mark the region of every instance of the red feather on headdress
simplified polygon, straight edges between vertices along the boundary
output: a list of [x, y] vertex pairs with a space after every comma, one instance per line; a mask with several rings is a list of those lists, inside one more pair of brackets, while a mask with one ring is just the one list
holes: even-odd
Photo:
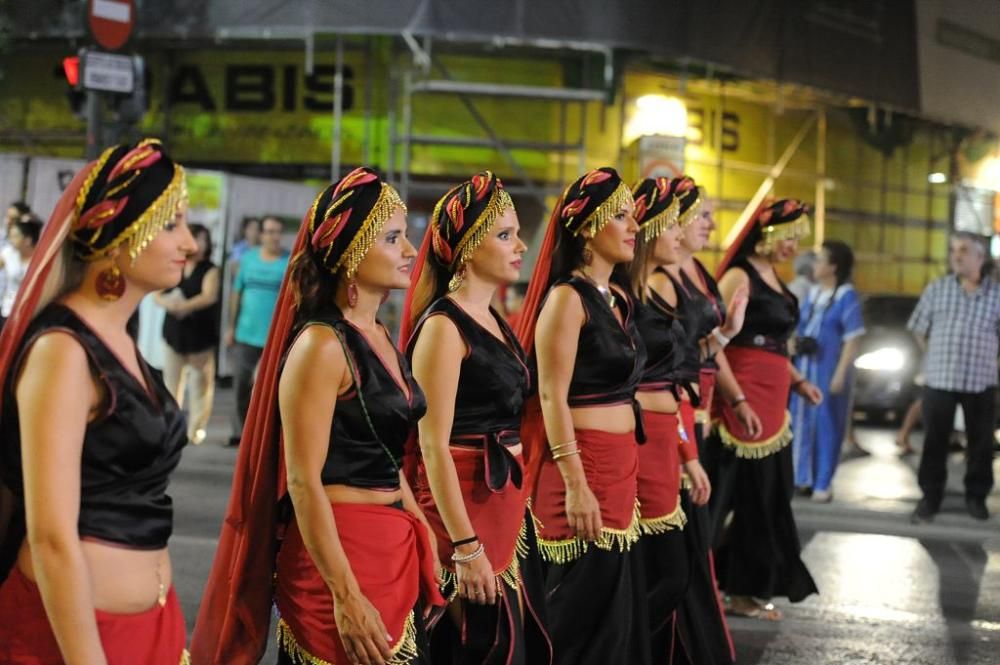
[[480, 201], [488, 192], [491, 172], [485, 172], [474, 175], [471, 181], [472, 183], [475, 194], [475, 200]]
[[644, 195], [635, 200], [634, 219], [639, 220], [643, 220], [644, 217], [649, 208], [647, 201], [648, 199], [648, 195]]
[[161, 159], [163, 153], [152, 145], [147, 144], [138, 146], [121, 158], [109, 174], [107, 181], [110, 182], [126, 171], [135, 170], [145, 168], [155, 163]]
[[606, 181], [613, 176], [609, 173], [599, 169], [595, 169], [586, 175], [581, 182], [581, 189], [586, 187]]
[[575, 216], [585, 209], [589, 202], [589, 197], [584, 197], [568, 203], [562, 208], [561, 217], [568, 218]]
[[436, 256], [445, 264], [450, 264], [453, 258], [453, 254], [451, 248], [441, 235], [439, 226], [434, 226], [430, 231], [432, 234], [432, 247]]
[[329, 246], [338, 236], [346, 226], [346, 224], [350, 217], [352, 209], [348, 208], [331, 216], [322, 222], [311, 237], [310, 242], [313, 248], [318, 250]]
[[116, 218], [122, 211], [128, 203], [128, 197], [125, 196], [119, 199], [113, 199], [105, 200], [89, 208], [79, 219], [74, 226], [74, 230], [87, 229], [96, 229], [104, 226]]
[[446, 212], [452, 223], [452, 227], [456, 233], [459, 233], [464, 226], [464, 208], [462, 201], [461, 192], [454, 195], [448, 202], [446, 206]]
[[338, 184], [333, 194], [334, 199], [343, 191], [375, 181], [379, 178], [377, 175], [361, 167], [355, 169], [345, 176]]
[[670, 194], [670, 179], [663, 177], [658, 177], [655, 182], [657, 193], [657, 200], [662, 201]]

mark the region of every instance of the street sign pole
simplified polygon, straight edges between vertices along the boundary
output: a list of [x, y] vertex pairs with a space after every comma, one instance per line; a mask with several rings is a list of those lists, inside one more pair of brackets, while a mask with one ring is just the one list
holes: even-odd
[[100, 154], [103, 142], [102, 131], [101, 102], [101, 93], [96, 90], [87, 90], [86, 95], [86, 108], [87, 130], [85, 155], [86, 159], [91, 160], [96, 159]]

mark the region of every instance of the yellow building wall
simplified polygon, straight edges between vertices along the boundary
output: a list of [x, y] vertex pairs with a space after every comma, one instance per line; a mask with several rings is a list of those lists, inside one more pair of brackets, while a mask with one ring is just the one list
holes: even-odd
[[[149, 112], [143, 120], [144, 131], [159, 135], [167, 127], [171, 151], [179, 160], [196, 163], [330, 164], [333, 52], [321, 48], [316, 55], [316, 73], [306, 76], [303, 51], [183, 50], [170, 54], [169, 68], [185, 75], [173, 91], [183, 97], [168, 108], [164, 103], [168, 64], [166, 53], [149, 53], [146, 61], [154, 79]], [[930, 126], [918, 126], [910, 143], [886, 156], [863, 141], [844, 110], [826, 110], [826, 237], [847, 241], [857, 253], [856, 284], [865, 292], [919, 292], [929, 279], [943, 273], [949, 217], [949, 185], [928, 185], [927, 174], [933, 171], [948, 172], [946, 154]], [[680, 78], [627, 67], [611, 102], [585, 104], [586, 166], [618, 165], [629, 179], [637, 176], [637, 165], [621, 139], [636, 98], [648, 94], [683, 95], [688, 111], [686, 169], [716, 202], [717, 233], [706, 259], [714, 266], [722, 241], [780, 153], [816, 111], [800, 108], [810, 102], [786, 92], [781, 105], [746, 98], [747, 93], [774, 94], [765, 84], [743, 83], [724, 87], [693, 81], [683, 94]], [[69, 113], [64, 83], [54, 72], [63, 53], [15, 54], [0, 81], [0, 127], [8, 137], [20, 131], [39, 138], [28, 142], [0, 138], [0, 151], [80, 157], [83, 121]], [[359, 164], [364, 159], [384, 170], [390, 163], [390, 80], [401, 80], [411, 61], [408, 53], [390, 51], [387, 40], [376, 41], [370, 59], [360, 47], [347, 49], [345, 80], [350, 100], [342, 119], [342, 164]], [[498, 135], [508, 140], [546, 142], [575, 141], [581, 132], [580, 106], [569, 103], [563, 128], [559, 103], [506, 97], [474, 97], [475, 108]], [[544, 86], [564, 86], [567, 76], [563, 64], [545, 58], [442, 55], [439, 60], [457, 80]], [[453, 181], [487, 167], [510, 179], [515, 172], [496, 149], [417, 145], [412, 148], [410, 165], [413, 175]], [[414, 95], [411, 130], [420, 136], [487, 137], [457, 95]], [[815, 201], [817, 176], [817, 132], [813, 126], [775, 185], [773, 195]], [[513, 150], [514, 158], [531, 179], [560, 187], [579, 175], [579, 152]], [[400, 104], [394, 115], [398, 134], [404, 131]], [[372, 99], [370, 116], [364, 111], [367, 82]], [[393, 156], [396, 170], [403, 162], [402, 148]]]

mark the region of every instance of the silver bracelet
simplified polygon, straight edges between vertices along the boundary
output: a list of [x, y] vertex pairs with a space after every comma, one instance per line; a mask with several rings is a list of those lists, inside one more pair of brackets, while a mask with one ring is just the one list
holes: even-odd
[[460, 564], [468, 563], [482, 556], [485, 550], [483, 545], [481, 542], [475, 551], [468, 555], [463, 555], [453, 552], [450, 559], [455, 563]]
[[711, 332], [712, 335], [716, 340], [723, 348], [727, 346], [730, 342], [731, 338], [725, 336], [721, 331], [720, 327], [716, 326]]

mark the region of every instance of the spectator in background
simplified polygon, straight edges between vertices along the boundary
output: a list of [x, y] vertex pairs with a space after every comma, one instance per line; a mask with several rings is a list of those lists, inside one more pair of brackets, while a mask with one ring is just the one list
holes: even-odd
[[787, 287], [796, 297], [800, 304], [803, 303], [810, 290], [816, 283], [814, 275], [814, 265], [817, 259], [817, 255], [815, 251], [811, 250], [807, 250], [795, 257], [793, 265], [795, 276], [788, 284]]
[[19, 289], [26, 273], [28, 265], [34, 253], [43, 225], [41, 220], [29, 214], [14, 220], [8, 228], [8, 242], [0, 251], [0, 268], [4, 272], [2, 299], [0, 303], [0, 329], [10, 315]]
[[231, 298], [226, 338], [226, 345], [232, 348], [233, 376], [236, 404], [230, 446], [239, 444], [252, 390], [254, 373], [263, 351], [281, 284], [288, 262], [288, 253], [280, 247], [283, 224], [277, 217], [267, 216], [261, 222], [260, 247], [248, 249], [240, 258], [240, 268], [236, 275]]
[[30, 206], [23, 201], [15, 201], [10, 204], [7, 209], [5, 215], [4, 229], [8, 231], [14, 221], [31, 214]]
[[861, 336], [865, 332], [859, 299], [850, 281], [854, 260], [853, 251], [841, 241], [825, 241], [813, 264], [813, 273], [816, 283], [808, 292], [802, 303], [797, 335], [795, 364], [801, 375], [816, 385], [823, 392], [823, 401], [815, 407], [797, 395], [792, 395], [791, 402], [795, 483], [800, 492], [811, 494], [814, 501], [829, 502], [832, 498], [831, 484], [839, 459], [849, 420], [853, 379], [853, 363], [858, 351]]
[[244, 219], [241, 230], [241, 238], [231, 247], [229, 257], [229, 262], [231, 266], [231, 274], [235, 276], [238, 269], [239, 263], [242, 257], [248, 250], [260, 246], [261, 237], [261, 220], [253, 217], [249, 217]]
[[914, 523], [929, 522], [939, 510], [946, 486], [949, 437], [953, 427], [956, 405], [961, 405], [965, 416], [968, 451], [964, 483], [967, 510], [972, 517], [985, 521], [989, 515], [984, 501], [994, 485], [992, 463], [998, 350], [1000, 346], [1000, 286], [991, 275], [986, 242], [980, 237], [968, 232], [955, 232], [949, 242], [949, 260], [952, 273], [934, 281], [926, 287], [907, 325], [925, 352], [925, 385], [922, 403], [925, 437], [918, 473], [918, 481], [923, 494], [912, 516]]
[[187, 258], [182, 280], [175, 289], [156, 294], [155, 299], [167, 312], [163, 325], [164, 351], [164, 382], [178, 403], [183, 406], [186, 387], [191, 386], [191, 399], [188, 422], [188, 439], [195, 444], [201, 444], [206, 436], [206, 430], [213, 406], [217, 347], [219, 340], [219, 307], [220, 278], [219, 270], [211, 260], [212, 244], [210, 231], [202, 224], [190, 224], [189, 228], [197, 244], [197, 251]]

